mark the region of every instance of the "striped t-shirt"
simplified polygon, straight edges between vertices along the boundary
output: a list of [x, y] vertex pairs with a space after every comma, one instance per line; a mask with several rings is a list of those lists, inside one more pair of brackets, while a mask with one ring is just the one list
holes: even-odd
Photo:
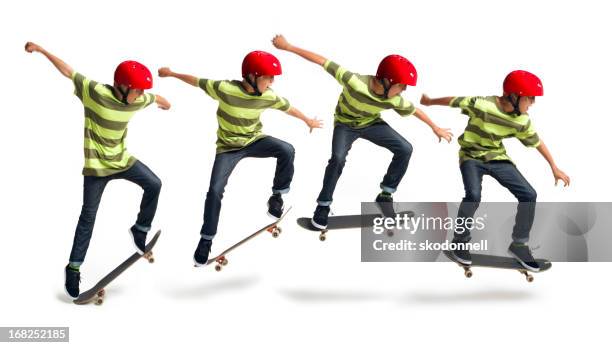
[[497, 97], [493, 96], [487, 97], [456, 97], [451, 100], [450, 106], [461, 108], [462, 113], [469, 116], [468, 124], [464, 132], [458, 139], [460, 146], [459, 156], [461, 162], [470, 159], [480, 160], [486, 162], [494, 160], [510, 160], [501, 139], [516, 137], [527, 147], [539, 147], [540, 141], [528, 114], [514, 115], [503, 112], [497, 104]]
[[330, 74], [342, 85], [343, 90], [339, 97], [334, 116], [336, 123], [341, 123], [353, 128], [363, 128], [378, 122], [382, 122], [380, 112], [387, 109], [392, 109], [402, 116], [412, 115], [416, 110], [412, 103], [409, 102], [399, 95], [389, 98], [380, 97], [373, 93], [370, 88], [370, 81], [375, 77], [367, 75], [360, 75], [349, 71], [332, 61], [327, 60], [323, 67]]
[[214, 80], [199, 78], [198, 84], [208, 95], [219, 102], [216, 114], [218, 123], [217, 138], [217, 153], [238, 150], [266, 136], [261, 130], [262, 126], [260, 119], [261, 113], [266, 109], [270, 108], [285, 111], [289, 110], [290, 106], [288, 100], [277, 95], [272, 89], [268, 88], [261, 96], [251, 95], [245, 90], [240, 81]]
[[135, 112], [155, 102], [155, 95], [147, 93], [137, 98], [132, 104], [126, 105], [115, 97], [110, 86], [98, 83], [87, 78], [80, 73], [74, 72], [72, 78], [75, 88], [75, 94], [81, 101], [84, 107], [84, 114], [85, 118], [84, 125], [84, 162], [83, 175], [103, 177], [127, 170], [136, 162], [135, 158], [128, 153], [125, 144], [128, 123]]

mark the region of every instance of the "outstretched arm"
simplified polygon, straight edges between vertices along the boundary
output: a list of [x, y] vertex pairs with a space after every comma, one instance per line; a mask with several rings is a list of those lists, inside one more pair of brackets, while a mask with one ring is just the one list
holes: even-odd
[[441, 128], [436, 125], [423, 111], [418, 108], [416, 108], [414, 115], [416, 117], [429, 126], [438, 138], [440, 143], [444, 138], [449, 144], [452, 140], [453, 135], [449, 128]]
[[198, 87], [198, 78], [194, 76], [186, 74], [182, 74], [173, 72], [170, 68], [166, 67], [163, 67], [158, 70], [159, 77], [173, 77], [178, 79], [193, 86]]
[[312, 52], [298, 47], [290, 44], [283, 35], [276, 35], [272, 41], [273, 45], [278, 49], [283, 50], [294, 53], [307, 60], [313, 63], [323, 66], [327, 59], [324, 57]]
[[323, 121], [316, 118], [312, 119], [306, 116], [299, 110], [294, 107], [290, 107], [286, 112], [287, 114], [297, 118], [303, 121], [310, 129], [310, 133], [315, 128], [322, 128], [323, 124]]
[[430, 98], [427, 94], [423, 94], [420, 101], [421, 104], [427, 106], [436, 105], [445, 106], [449, 106], [451, 101], [456, 97], [448, 97], [434, 98]]
[[557, 185], [559, 180], [563, 181], [564, 187], [569, 186], [570, 182], [570, 178], [561, 170], [557, 167], [547, 147], [540, 138], [540, 145], [537, 146], [537, 149], [544, 158], [546, 159], [550, 166], [554, 176], [555, 180], [555, 185]]
[[25, 50], [29, 53], [38, 52], [44, 55], [58, 70], [61, 74], [68, 78], [72, 78], [73, 70], [70, 66], [63, 61], [40, 46], [32, 42], [27, 42], [25, 46]]

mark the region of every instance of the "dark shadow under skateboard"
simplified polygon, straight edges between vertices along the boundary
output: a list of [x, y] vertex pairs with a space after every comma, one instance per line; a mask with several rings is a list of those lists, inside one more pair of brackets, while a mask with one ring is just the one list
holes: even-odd
[[105, 293], [105, 287], [108, 285], [122, 273], [132, 265], [142, 258], [146, 259], [152, 264], [154, 261], [152, 250], [156, 243], [161, 233], [160, 229], [153, 237], [145, 247], [145, 253], [142, 255], [136, 252], [103, 278], [90, 289], [80, 294], [77, 299], [72, 301], [76, 304], [86, 304], [92, 302], [98, 305], [103, 304]]
[[536, 272], [527, 269], [520, 264], [517, 260], [512, 257], [499, 256], [471, 253], [472, 262], [470, 265], [466, 265], [457, 261], [450, 255], [450, 251], [445, 250], [443, 252], [445, 256], [458, 265], [464, 270], [464, 277], [471, 278], [473, 274], [471, 268], [474, 267], [486, 267], [504, 269], [515, 270], [524, 275], [528, 282], [531, 282], [535, 279], [531, 273], [537, 273], [545, 271], [553, 267], [550, 261], [543, 259], [535, 259], [541, 269]]
[[[360, 215], [362, 214], [349, 215], [329, 216], [327, 228], [322, 230], [312, 225], [310, 217], [301, 217], [297, 219], [298, 225], [305, 229], [320, 233], [319, 238], [321, 241], [325, 241], [327, 232], [333, 230], [369, 227], [374, 226], [374, 219], [384, 217], [384, 215], [380, 213], [372, 214]], [[396, 214], [402, 216], [406, 214], [410, 217], [414, 216], [412, 211], [396, 212]], [[386, 234], [391, 237], [393, 234], [393, 230], [387, 230]]]
[[246, 237], [235, 244], [231, 246], [218, 255], [209, 259], [205, 264], [208, 265], [215, 263], [215, 271], [221, 271], [223, 267], [227, 265], [228, 261], [226, 255], [233, 250], [265, 231], [269, 232], [275, 239], [279, 236], [282, 230], [278, 225], [283, 218], [288, 214], [292, 207], [289, 207], [281, 217], [275, 221], [269, 224]]

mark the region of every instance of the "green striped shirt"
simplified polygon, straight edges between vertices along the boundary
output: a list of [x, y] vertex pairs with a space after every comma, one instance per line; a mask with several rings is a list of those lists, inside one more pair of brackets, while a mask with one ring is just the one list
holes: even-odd
[[155, 95], [147, 93], [136, 99], [134, 103], [126, 105], [115, 97], [110, 86], [100, 84], [87, 78], [80, 73], [74, 72], [72, 78], [75, 88], [75, 94], [81, 101], [84, 107], [84, 155], [85, 159], [82, 174], [88, 176], [107, 176], [127, 170], [135, 163], [136, 159], [128, 153], [125, 144], [128, 123], [135, 112], [146, 107], [155, 101]]
[[343, 86], [343, 90], [339, 97], [334, 116], [336, 123], [341, 123], [353, 128], [363, 128], [378, 122], [382, 122], [380, 112], [387, 109], [392, 109], [402, 116], [408, 116], [413, 114], [416, 110], [413, 104], [403, 98], [399, 95], [389, 98], [380, 97], [373, 93], [370, 87], [370, 81], [375, 77], [367, 75], [360, 75], [349, 71], [334, 62], [327, 60], [323, 67], [330, 74]]
[[517, 138], [527, 147], [537, 147], [541, 142], [527, 113], [516, 116], [506, 113], [497, 105], [497, 97], [493, 96], [487, 97], [456, 97], [451, 100], [450, 106], [461, 108], [462, 113], [469, 116], [468, 124], [464, 132], [458, 139], [460, 146], [459, 156], [461, 162], [470, 159], [480, 160], [486, 162], [494, 160], [510, 160], [502, 141], [506, 138]]
[[245, 90], [240, 81], [218, 80], [212, 80], [200, 78], [197, 85], [208, 95], [219, 102], [216, 114], [218, 123], [217, 138], [217, 153], [238, 150], [266, 136], [261, 130], [262, 126], [260, 119], [261, 113], [268, 108], [286, 111], [290, 109], [290, 104], [288, 100], [277, 95], [270, 87], [260, 96], [251, 95]]

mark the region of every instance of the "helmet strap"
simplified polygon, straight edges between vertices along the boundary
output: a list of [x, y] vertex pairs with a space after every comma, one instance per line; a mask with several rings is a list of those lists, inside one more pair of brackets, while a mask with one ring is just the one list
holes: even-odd
[[507, 96], [506, 97], [506, 98], [510, 103], [513, 107], [513, 110], [511, 114], [516, 115], [520, 115], [521, 113], [519, 107], [520, 99], [521, 97], [513, 93]]
[[250, 86], [254, 89], [256, 97], [257, 96], [261, 96], [262, 94], [260, 90], [258, 88], [256, 81], [257, 77], [253, 75], [254, 77], [251, 81], [250, 75], [248, 75], [246, 79]]
[[383, 87], [384, 90], [383, 95], [385, 99], [387, 99], [389, 98], [388, 94], [391, 87], [392, 86], [390, 82], [388, 83], [386, 83], [384, 78], [380, 79], [379, 80], [379, 81]]
[[116, 88], [121, 96], [122, 97], [121, 101], [126, 105], [128, 105], [128, 103], [127, 98], [130, 91], [130, 90], [129, 86], [124, 92], [119, 86]]

